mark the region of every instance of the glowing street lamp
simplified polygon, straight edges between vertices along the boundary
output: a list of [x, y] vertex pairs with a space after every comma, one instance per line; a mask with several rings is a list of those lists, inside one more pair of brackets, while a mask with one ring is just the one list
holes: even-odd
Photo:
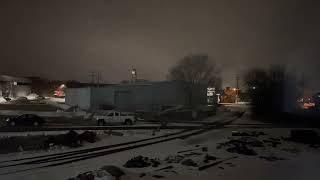
[[133, 74], [131, 75], [136, 75], [136, 69], [133, 69], [131, 73]]

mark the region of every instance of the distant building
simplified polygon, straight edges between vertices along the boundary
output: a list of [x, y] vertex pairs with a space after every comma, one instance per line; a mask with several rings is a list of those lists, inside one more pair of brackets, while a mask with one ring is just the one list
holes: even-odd
[[177, 81], [165, 81], [163, 82], [135, 83], [136, 84], [120, 84], [103, 87], [66, 88], [66, 104], [79, 107], [85, 109], [93, 109], [98, 108], [104, 105], [107, 106], [113, 106], [120, 110], [134, 111], [156, 112], [163, 108], [178, 105], [188, 105], [192, 101], [193, 105], [206, 104], [207, 102], [207, 87], [199, 85], [193, 88], [192, 95], [187, 91], [188, 83]]
[[4, 75], [0, 75], [0, 95], [4, 97], [8, 97], [12, 98], [17, 97], [22, 97], [26, 96], [31, 93], [31, 80], [26, 78], [16, 77]]
[[223, 92], [221, 96], [220, 97], [220, 103], [235, 103], [237, 102], [237, 98], [239, 97], [236, 97], [240, 94], [240, 90], [236, 88], [226, 87]]

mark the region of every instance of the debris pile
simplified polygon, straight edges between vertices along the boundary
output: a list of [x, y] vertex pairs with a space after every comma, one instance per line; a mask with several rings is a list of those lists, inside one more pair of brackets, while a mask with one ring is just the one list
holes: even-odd
[[44, 147], [47, 148], [52, 147], [50, 146], [60, 145], [74, 148], [75, 147], [80, 147], [82, 143], [82, 142], [86, 141], [85, 142], [93, 143], [97, 141], [97, 138], [96, 133], [92, 132], [86, 131], [81, 134], [79, 134], [76, 132], [71, 130], [68, 133], [54, 136], [49, 136], [47, 140], [44, 141]]
[[185, 166], [197, 167], [199, 165], [191, 159], [187, 159], [181, 162], [181, 164]]
[[129, 168], [140, 168], [152, 166], [153, 167], [158, 167], [160, 165], [160, 161], [158, 159], [154, 159], [146, 157], [140, 156], [138, 156], [133, 158], [129, 160], [128, 160], [124, 166], [124, 167]]
[[78, 136], [78, 137], [81, 142], [85, 141], [91, 143], [92, 143], [96, 142], [97, 138], [96, 133], [90, 131], [86, 131], [84, 132]]
[[271, 155], [269, 156], [259, 156], [259, 158], [269, 161], [273, 161], [286, 160], [286, 159], [274, 156], [275, 155]]
[[183, 155], [184, 157], [197, 156], [202, 155], [202, 153], [195, 152], [191, 152]]
[[92, 172], [87, 172], [85, 173], [80, 174], [76, 177], [74, 178], [70, 178], [66, 180], [94, 180], [95, 178], [95, 177]]
[[209, 163], [210, 161], [214, 161], [218, 159], [217, 157], [212, 156], [208, 154], [207, 153], [204, 157], [203, 163], [204, 162], [205, 163]]
[[276, 138], [270, 138], [262, 141], [267, 145], [269, 145], [275, 148], [279, 145], [282, 144], [280, 139]]
[[77, 147], [81, 146], [78, 137], [78, 133], [74, 131], [69, 131], [68, 133], [55, 136], [50, 136], [44, 143], [46, 148], [57, 145], [61, 145], [71, 147]]
[[184, 156], [180, 155], [175, 155], [177, 156], [171, 155], [167, 157], [167, 159], [166, 157], [164, 161], [167, 163], [180, 163], [184, 158]]
[[225, 162], [230, 160], [235, 159], [238, 157], [236, 156], [228, 158], [222, 160], [213, 162], [213, 163], [202, 166], [199, 167], [198, 170], [201, 171], [205, 170], [212, 167], [219, 165]]
[[261, 136], [266, 135], [264, 132], [258, 131], [242, 132], [236, 131], [232, 131], [232, 136], [246, 136], [257, 137]]
[[300, 149], [294, 148], [282, 148], [283, 151], [288, 152], [294, 154], [300, 153], [302, 151]]
[[251, 156], [255, 156], [258, 154], [252, 149], [247, 147], [246, 145], [242, 144], [238, 144], [232, 147], [227, 148], [226, 150], [231, 153], [235, 153]]
[[227, 151], [231, 153], [236, 153], [251, 156], [255, 156], [258, 154], [251, 148], [254, 147], [264, 147], [264, 143], [255, 138], [251, 137], [240, 137], [242, 138], [234, 139], [230, 140], [224, 143], [220, 143], [217, 147], [217, 149], [226, 148]]
[[112, 176], [116, 178], [116, 179], [120, 179], [121, 175], [122, 176], [126, 174], [118, 167], [116, 166], [106, 165], [108, 166], [104, 166], [100, 169], [108, 173]]
[[200, 150], [203, 152], [207, 152], [208, 150], [208, 148], [206, 147], [201, 147], [203, 148], [199, 148], [187, 150], [176, 152], [178, 153], [182, 153], [189, 152], [193, 151]]
[[92, 171], [87, 172], [83, 173], [80, 174], [75, 177], [67, 179], [68, 180], [94, 180], [99, 178], [100, 179], [113, 179], [120, 180], [121, 176], [125, 175], [125, 173], [119, 168], [115, 166], [111, 166], [107, 165], [109, 166], [104, 166], [98, 170]]
[[158, 175], [154, 175], [151, 177], [158, 178], [166, 178], [164, 176]]

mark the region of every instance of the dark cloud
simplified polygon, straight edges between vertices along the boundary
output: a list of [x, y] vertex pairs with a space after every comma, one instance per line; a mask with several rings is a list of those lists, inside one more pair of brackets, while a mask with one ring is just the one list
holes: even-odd
[[318, 1], [292, 0], [192, 0], [89, 0], [60, 0], [55, 1], [33, 0], [24, 1], [14, 0], [1, 0], [0, 5], [0, 57], [1, 61], [0, 72], [27, 76], [32, 75], [37, 75], [55, 79], [73, 79], [89, 81], [89, 71], [100, 71], [103, 76], [103, 80], [107, 82], [115, 82], [129, 78], [129, 71], [132, 66], [136, 67], [142, 78], [156, 80], [164, 79], [168, 68], [184, 56], [191, 53], [208, 53], [221, 67], [225, 85], [233, 85], [235, 81], [235, 76], [250, 67], [263, 67], [277, 63], [286, 64], [293, 71], [305, 74], [313, 86], [317, 87], [320, 63], [319, 43], [320, 37], [319, 5]]

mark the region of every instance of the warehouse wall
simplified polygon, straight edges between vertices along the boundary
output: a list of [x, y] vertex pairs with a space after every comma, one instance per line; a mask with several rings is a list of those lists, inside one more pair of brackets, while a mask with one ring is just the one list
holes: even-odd
[[[159, 111], [162, 105], [163, 106], [184, 105], [188, 105], [189, 101], [189, 95], [186, 90], [187, 84], [183, 82], [153, 82], [152, 84], [122, 85], [114, 86], [117, 98], [122, 95], [126, 97], [122, 99], [128, 99], [127, 104], [127, 109], [132, 109], [140, 111]], [[192, 100], [194, 104], [205, 104], [207, 100], [206, 93], [206, 86], [198, 86], [194, 88], [192, 96]], [[123, 104], [119, 105], [123, 107]], [[130, 98], [128, 97], [130, 93]]]
[[90, 109], [91, 107], [91, 88], [87, 87], [89, 88], [67, 88], [66, 91], [65, 103], [72, 106], [77, 106], [83, 109]]
[[[101, 105], [111, 105], [116, 106], [119, 110], [134, 111], [159, 111], [162, 106], [188, 105], [189, 101], [189, 95], [185, 88], [187, 87], [186, 83], [180, 82], [154, 82], [149, 84], [142, 84], [116, 85], [105, 87], [77, 88], [71, 89], [67, 89], [66, 94], [66, 103], [74, 106], [77, 105], [82, 108], [88, 109], [91, 108], [97, 108]], [[199, 86], [194, 89], [194, 91], [192, 95], [192, 99], [195, 104], [206, 104], [206, 87]]]
[[30, 94], [31, 92], [31, 86], [25, 85], [16, 85], [18, 86], [13, 86], [13, 96], [16, 97], [24, 97]]
[[114, 105], [114, 88], [111, 86], [107, 87], [92, 87], [91, 90], [91, 100], [90, 104], [91, 108], [99, 108], [100, 105]]

